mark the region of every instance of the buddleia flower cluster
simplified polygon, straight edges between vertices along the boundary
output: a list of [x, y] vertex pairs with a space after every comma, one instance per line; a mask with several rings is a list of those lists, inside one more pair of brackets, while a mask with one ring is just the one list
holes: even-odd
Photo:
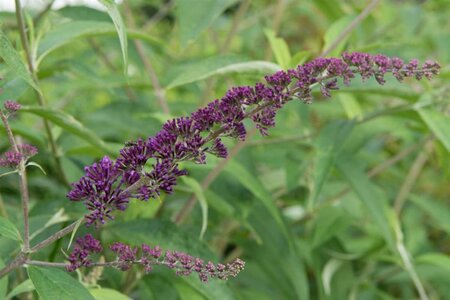
[[[38, 153], [38, 149], [32, 145], [28, 144], [19, 144], [21, 145], [16, 145], [17, 149], [13, 149], [5, 152], [0, 156], [0, 167], [17, 168], [21, 161], [25, 161]], [[7, 118], [16, 112], [21, 108], [20, 104], [14, 101], [10, 100], [6, 100], [4, 103], [4, 107], [2, 110], [2, 112], [6, 118]]]
[[146, 274], [153, 270], [153, 266], [160, 265], [176, 270], [176, 274], [180, 276], [187, 276], [193, 273], [198, 274], [199, 278], [202, 282], [207, 282], [209, 278], [214, 278], [226, 280], [230, 277], [236, 277], [239, 272], [243, 269], [245, 265], [244, 261], [238, 259], [226, 264], [215, 264], [210, 261], [206, 262], [199, 258], [195, 257], [183, 252], [166, 250], [165, 252], [160, 246], [152, 247], [146, 244], [142, 244], [141, 247], [133, 247], [127, 244], [117, 242], [112, 244], [109, 248], [117, 256], [114, 261], [103, 263], [93, 263], [91, 257], [94, 254], [101, 253], [103, 249], [99, 241], [94, 238], [90, 233], [82, 237], [77, 239], [73, 251], [68, 258], [69, 263], [65, 268], [71, 272], [81, 267], [104, 266], [110, 266], [115, 267], [123, 271], [127, 271], [134, 265], [142, 266]]
[[[308, 104], [312, 102], [312, 89], [317, 86], [324, 97], [330, 97], [332, 91], [339, 88], [339, 80], [346, 86], [358, 75], [364, 80], [374, 78], [381, 86], [386, 82], [385, 75], [390, 72], [398, 81], [411, 77], [419, 80], [423, 77], [429, 79], [434, 75], [438, 74], [440, 67], [436, 61], [426, 61], [421, 67], [416, 59], [406, 63], [399, 58], [355, 52], [343, 54], [341, 58], [318, 58], [292, 69], [266, 76], [264, 83], [257, 83], [253, 86], [240, 86], [229, 89], [224, 96], [197, 110], [187, 117], [182, 117], [167, 121], [157, 135], [126, 144], [115, 161], [106, 156], [100, 161], [85, 168], [85, 175], [77, 182], [73, 184], [73, 188], [67, 195], [70, 200], [84, 202], [89, 212], [86, 216], [87, 225], [100, 225], [113, 218], [113, 211], [124, 211], [127, 207], [130, 199], [135, 198], [146, 201], [151, 198], [156, 198], [163, 192], [168, 194], [172, 193], [178, 177], [186, 175], [186, 170], [180, 169], [179, 163], [183, 161], [191, 161], [201, 164], [206, 163], [206, 153], [222, 158], [227, 157], [227, 149], [221, 139], [227, 137], [245, 141], [247, 133], [243, 121], [250, 118], [262, 135], [268, 135], [268, 129], [274, 127], [276, 114], [285, 104], [293, 99], [298, 99]], [[149, 172], [145, 165], [152, 167]]]

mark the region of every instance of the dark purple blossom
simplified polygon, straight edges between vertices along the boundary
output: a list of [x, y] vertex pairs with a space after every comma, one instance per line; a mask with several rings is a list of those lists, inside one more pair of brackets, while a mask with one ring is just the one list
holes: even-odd
[[109, 157], [105, 156], [100, 162], [95, 163], [91, 166], [85, 167], [85, 176], [82, 177], [79, 182], [72, 184], [73, 188], [68, 194], [68, 198], [74, 201], [84, 201], [86, 207], [92, 212], [86, 218], [88, 225], [95, 224], [99, 222], [102, 224], [106, 222], [106, 219], [114, 219], [111, 214], [113, 210], [125, 210], [129, 201], [130, 193], [125, 190], [123, 182], [120, 181], [121, 172], [117, 166]]
[[146, 164], [147, 160], [151, 157], [151, 152], [146, 142], [139, 138], [136, 142], [131, 144], [132, 145], [127, 146], [120, 150], [120, 154], [117, 160], [117, 166], [123, 170], [128, 170], [141, 171], [142, 167]]
[[99, 253], [103, 251], [100, 241], [96, 240], [90, 233], [81, 238], [78, 238], [75, 244], [74, 249], [70, 255], [68, 259], [70, 264], [67, 268], [68, 271], [71, 272], [83, 266], [87, 266], [87, 267], [91, 266], [92, 262], [90, 255], [94, 253]]
[[[190, 117], [182, 117], [167, 121], [156, 135], [145, 140], [140, 139], [133, 143], [128, 143], [121, 151], [116, 163], [107, 158], [86, 169], [86, 175], [73, 185], [73, 189], [67, 196], [72, 200], [84, 200], [91, 213], [87, 216], [88, 224], [99, 222], [104, 223], [106, 219], [111, 219], [113, 210], [125, 210], [130, 197], [146, 200], [158, 197], [161, 192], [172, 193], [178, 177], [188, 174], [185, 170], [179, 169], [179, 163], [183, 161], [206, 162], [206, 152], [223, 158], [227, 156], [227, 150], [220, 138], [229, 137], [244, 141], [248, 133], [242, 121], [247, 118], [252, 120], [262, 135], [267, 135], [269, 129], [275, 126], [276, 113], [287, 103], [295, 97], [308, 104], [313, 102], [312, 90], [317, 86], [324, 97], [331, 97], [331, 92], [338, 89], [339, 79], [347, 86], [358, 74], [364, 81], [373, 77], [380, 84], [385, 84], [385, 74], [391, 73], [399, 82], [408, 77], [419, 79], [423, 77], [429, 79], [434, 75], [438, 74], [440, 67], [436, 61], [426, 61], [421, 67], [416, 59], [407, 63], [396, 57], [390, 58], [382, 54], [373, 55], [365, 53], [343, 53], [342, 58], [318, 58], [292, 69], [265, 76], [265, 83], [257, 83], [253, 86], [243, 86], [230, 88], [223, 97], [214, 101], [192, 113]], [[145, 171], [144, 165], [152, 166], [151, 171]]]
[[217, 156], [218, 157], [222, 158], [226, 158], [228, 154], [228, 152], [226, 146], [223, 144], [221, 139], [219, 138], [215, 138], [212, 145], [208, 151], [208, 152]]

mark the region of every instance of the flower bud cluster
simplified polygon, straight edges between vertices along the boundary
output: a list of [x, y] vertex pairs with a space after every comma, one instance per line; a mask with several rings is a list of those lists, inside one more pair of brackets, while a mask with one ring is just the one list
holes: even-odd
[[37, 148], [31, 145], [27, 144], [17, 145], [19, 152], [17, 152], [13, 150], [8, 151], [4, 153], [0, 156], [0, 167], [17, 168], [20, 163], [23, 160], [27, 161], [26, 160], [33, 156], [37, 154], [38, 152]]
[[71, 272], [82, 266], [88, 266], [88, 267], [92, 265], [92, 261], [90, 255], [94, 253], [99, 253], [103, 251], [103, 247], [101, 246], [100, 241], [96, 240], [90, 233], [81, 238], [78, 238], [75, 244], [74, 249], [70, 255], [68, 259], [70, 263], [67, 269], [70, 273]]
[[[116, 255], [116, 261], [101, 264], [104, 266], [111, 266], [116, 267], [123, 271], [127, 271], [134, 265], [139, 265], [143, 267], [146, 273], [152, 272], [154, 265], [162, 265], [175, 270], [177, 275], [182, 276], [187, 276], [193, 273], [197, 273], [201, 282], [206, 282], [211, 278], [226, 280], [230, 277], [236, 277], [240, 271], [244, 268], [245, 262], [240, 259], [236, 259], [230, 263], [224, 264], [215, 264], [210, 261], [206, 263], [201, 259], [180, 251], [163, 251], [160, 246], [153, 247], [143, 243], [141, 247], [133, 247], [124, 243], [116, 242], [109, 247]], [[73, 271], [83, 266], [93, 266], [90, 254], [99, 253], [103, 250], [100, 242], [89, 234], [78, 239], [73, 251], [68, 258], [70, 263], [67, 267], [67, 271]]]
[[18, 103], [14, 101], [10, 100], [6, 100], [4, 104], [4, 107], [7, 113], [13, 113], [17, 111], [21, 108], [21, 105]]

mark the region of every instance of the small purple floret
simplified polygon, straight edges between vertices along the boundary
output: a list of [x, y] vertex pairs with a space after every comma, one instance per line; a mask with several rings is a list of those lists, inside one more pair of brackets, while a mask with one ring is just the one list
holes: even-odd
[[12, 113], [16, 112], [17, 111], [21, 108], [21, 105], [18, 103], [14, 101], [10, 100], [6, 100], [4, 104], [4, 108], [5, 108], [7, 112]]
[[31, 145], [27, 144], [17, 145], [19, 152], [15, 152], [14, 150], [8, 151], [4, 153], [0, 156], [0, 166], [3, 167], [13, 168], [17, 168], [21, 161], [23, 160], [25, 161], [38, 153], [38, 149], [35, 147]]

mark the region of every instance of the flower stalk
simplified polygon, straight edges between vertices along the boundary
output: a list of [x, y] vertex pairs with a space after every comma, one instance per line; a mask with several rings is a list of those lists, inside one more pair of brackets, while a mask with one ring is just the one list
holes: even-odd
[[[11, 163], [18, 163], [17, 168], [19, 176], [20, 186], [20, 191], [22, 203], [24, 226], [23, 243], [24, 241], [23, 250], [24, 253], [28, 253], [30, 250], [29, 235], [29, 218], [28, 214], [29, 206], [29, 195], [27, 181], [26, 170], [26, 166], [25, 166], [27, 158], [26, 154], [24, 154], [24, 148], [26, 149], [28, 147], [19, 147], [16, 142], [11, 129], [8, 122], [7, 117], [4, 112], [0, 108], [0, 117], [6, 130], [9, 141], [13, 150], [14, 151], [5, 154], [11, 154], [10, 158], [7, 156], [1, 160], [6, 162], [6, 164]], [[5, 109], [8, 110], [8, 100], [5, 104]], [[28, 145], [20, 145], [23, 146], [30, 146]], [[20, 108], [19, 105], [16, 110]], [[30, 150], [34, 151], [35, 149]]]

